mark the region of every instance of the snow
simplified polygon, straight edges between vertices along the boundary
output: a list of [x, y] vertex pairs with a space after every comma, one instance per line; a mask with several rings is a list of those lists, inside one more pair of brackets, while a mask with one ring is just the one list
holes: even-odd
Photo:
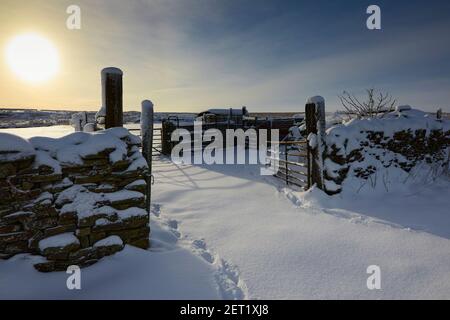
[[103, 194], [105, 199], [110, 200], [108, 201], [114, 202], [123, 201], [131, 199], [139, 199], [144, 197], [142, 193], [136, 191], [124, 190], [119, 190], [119, 191], [112, 193], [107, 193]]
[[307, 138], [308, 142], [310, 148], [314, 149], [318, 146], [318, 142], [317, 140], [318, 138], [316, 134], [312, 133], [310, 133]]
[[[298, 192], [285, 187], [276, 178], [259, 176], [261, 167], [248, 165], [175, 165], [164, 159], [155, 159], [154, 168], [155, 182], [151, 223], [151, 249], [143, 250], [128, 246], [122, 251], [82, 271], [82, 291], [68, 291], [65, 286], [68, 275], [64, 272], [40, 274], [31, 267], [38, 258], [27, 255], [20, 255], [6, 261], [0, 261], [0, 299], [28, 298], [53, 299], [336, 299], [450, 299], [450, 217], [448, 213], [450, 182], [443, 177], [432, 184], [413, 185], [405, 189], [398, 184], [388, 193], [358, 194], [347, 192], [331, 197], [315, 188], [307, 192]], [[367, 268], [371, 265], [381, 266], [382, 290], [367, 290]], [[82, 189], [73, 190], [57, 198], [62, 204]], [[130, 213], [137, 213], [140, 209], [132, 209]]]
[[70, 213], [76, 213], [79, 219], [83, 219], [91, 216], [101, 214], [111, 216], [115, 214], [114, 209], [106, 206], [103, 206], [99, 208], [97, 204], [105, 201], [105, 195], [102, 193], [89, 192], [85, 187], [79, 185], [75, 185], [60, 193], [55, 203], [60, 206], [62, 206], [61, 210], [61, 214]]
[[53, 200], [53, 196], [51, 193], [47, 192], [43, 192], [34, 202], [42, 205], [49, 205], [51, 204]]
[[91, 133], [95, 132], [96, 130], [96, 124], [94, 123], [88, 123], [86, 124], [85, 124], [82, 131], [84, 132]]
[[[450, 131], [450, 120], [439, 120], [422, 111], [404, 106], [379, 118], [364, 119], [360, 120], [356, 119], [332, 127], [327, 130], [326, 141], [329, 147], [335, 145], [339, 150], [339, 155], [346, 156], [350, 155], [352, 151], [362, 148], [364, 159], [353, 162], [348, 166], [341, 167], [341, 169], [349, 170], [349, 174], [342, 184], [342, 189], [351, 193], [369, 192], [384, 193], [401, 188], [408, 189], [410, 184], [428, 184], [442, 174], [444, 169], [440, 163], [429, 164], [424, 161], [419, 161], [415, 163], [413, 168], [408, 172], [395, 165], [396, 162], [403, 163], [411, 162], [400, 154], [368, 144], [368, 131], [382, 133], [385, 139], [393, 139], [395, 132], [408, 131], [413, 134], [417, 130], [426, 130], [426, 136], [430, 135], [432, 130], [439, 130], [445, 132]], [[376, 171], [366, 179], [362, 179], [355, 176], [355, 170], [365, 170], [370, 167]], [[331, 161], [326, 161], [325, 168], [328, 172], [340, 170]], [[448, 148], [442, 151], [444, 157], [449, 152]], [[331, 170], [326, 167], [333, 166]]]
[[124, 250], [112, 256], [104, 258], [94, 265], [81, 271], [82, 290], [68, 290], [65, 283], [70, 275], [63, 272], [44, 274], [40, 273], [33, 268], [33, 264], [40, 262], [38, 258], [27, 255], [19, 255], [7, 261], [0, 261], [0, 299], [80, 299], [87, 300], [110, 299], [152, 299], [157, 300], [172, 299], [179, 300], [220, 299], [221, 295], [217, 287], [213, 267], [186, 249], [175, 246], [160, 252], [147, 251], [126, 245]]
[[[79, 185], [75, 185], [60, 193], [55, 203], [60, 206], [62, 206], [61, 213], [70, 213], [75, 212], [80, 220], [87, 217], [100, 214], [110, 216], [116, 215], [118, 211], [108, 206], [98, 207], [98, 203], [112, 202], [116, 202], [133, 199], [140, 199], [144, 197], [141, 193], [135, 191], [123, 190], [111, 193], [97, 193], [88, 191], [84, 186]], [[127, 217], [136, 215], [140, 215], [141, 211], [137, 211], [136, 208], [132, 208], [122, 214]]]
[[[450, 297], [450, 230], [445, 222], [446, 238], [435, 234], [433, 230], [411, 230], [411, 226], [406, 223], [411, 212], [423, 222], [430, 220], [427, 225], [440, 224], [440, 218], [450, 203], [445, 188], [439, 189], [440, 201], [428, 200], [426, 193], [417, 195], [403, 194], [386, 195], [385, 202], [379, 198], [367, 202], [368, 211], [360, 211], [352, 198], [342, 200], [341, 205], [346, 210], [331, 210], [323, 207], [323, 202], [335, 209], [333, 200], [340, 197], [330, 198], [319, 190], [301, 193], [277, 186], [277, 180], [259, 176], [258, 166], [184, 166], [161, 162], [155, 171], [156, 185], [152, 199], [161, 206], [162, 215], [180, 225], [180, 230], [191, 239], [204, 239], [204, 243], [229, 264], [235, 266], [240, 283], [246, 286], [249, 299], [425, 299]], [[367, 268], [370, 264], [382, 267], [382, 291], [371, 291], [366, 288]], [[406, 224], [398, 226], [390, 221], [390, 214], [402, 218], [392, 219]], [[382, 215], [384, 220], [370, 217], [374, 211]], [[431, 216], [429, 212], [440, 212]], [[413, 206], [418, 203], [422, 204], [417, 208]]]
[[104, 106], [102, 106], [96, 114], [95, 117], [97, 119], [101, 117], [106, 117], [106, 107]]
[[126, 171], [133, 171], [138, 170], [147, 169], [148, 167], [147, 161], [141, 155], [139, 158], [133, 161], [127, 169]]
[[19, 136], [24, 139], [28, 139], [33, 137], [42, 136], [50, 136], [54, 138], [60, 138], [74, 132], [74, 127], [67, 125], [57, 125], [59, 126], [43, 127], [16, 128], [2, 129], [0, 131], [2, 133], [8, 133], [17, 136]]
[[300, 127], [298, 126], [294, 126], [289, 129], [289, 137], [294, 139], [295, 140], [299, 140], [303, 138], [303, 137], [300, 131]]
[[341, 186], [337, 185], [334, 181], [329, 180], [325, 180], [324, 182], [326, 190], [330, 192], [336, 192], [341, 190]]
[[148, 215], [147, 211], [141, 208], [134, 207], [123, 210], [117, 210], [118, 217], [122, 219], [127, 219], [133, 217], [139, 217], [146, 216]]
[[325, 99], [321, 96], [312, 96], [314, 97], [310, 97], [307, 101], [308, 104], [314, 104], [318, 105], [319, 104], [323, 104], [325, 103]]
[[332, 178], [337, 178], [338, 176], [338, 171], [342, 169], [342, 167], [338, 164], [332, 161], [328, 158], [324, 160], [324, 165], [327, 175]]
[[65, 188], [73, 185], [73, 182], [68, 178], [64, 178], [63, 181], [60, 182], [52, 185], [51, 187], [56, 188]]
[[101, 73], [102, 77], [107, 75], [108, 74], [114, 74], [123, 75], [122, 69], [121, 71], [120, 69], [113, 67], [109, 67], [102, 69]]
[[153, 120], [154, 114], [154, 106], [152, 102], [148, 100], [146, 100], [142, 102], [141, 122], [140, 120], [141, 128], [141, 136], [144, 136], [145, 132], [147, 132], [153, 124], [149, 120]]
[[70, 123], [74, 127], [75, 131], [83, 131], [84, 126], [87, 124], [87, 113], [83, 112], [79, 112], [81, 113], [76, 113], [72, 115]]
[[123, 242], [121, 238], [117, 236], [110, 236], [106, 238], [99, 241], [94, 244], [94, 247], [102, 247], [116, 245], [123, 246]]
[[142, 179], [138, 179], [140, 180], [136, 180], [126, 186], [125, 185], [125, 189], [133, 189], [131, 188], [136, 187], [146, 185], [146, 181]]
[[49, 167], [53, 169], [54, 174], [60, 174], [62, 173], [62, 169], [60, 163], [49, 155], [47, 152], [41, 151], [36, 151], [36, 155], [34, 164], [34, 168], [38, 168], [41, 166], [45, 166]]
[[352, 150], [358, 148], [361, 140], [366, 138], [366, 131], [383, 132], [385, 136], [393, 136], [394, 133], [404, 130], [410, 130], [413, 132], [422, 129], [427, 129], [427, 135], [432, 130], [442, 130], [445, 132], [450, 130], [450, 121], [446, 120], [441, 121], [431, 117], [426, 113], [419, 110], [412, 109], [400, 112], [395, 111], [386, 115], [384, 118], [359, 119], [354, 119], [346, 123], [334, 126], [327, 130], [327, 139], [330, 143], [334, 143], [338, 146], [344, 145], [344, 140], [349, 139], [347, 149]]
[[40, 241], [39, 242], [39, 248], [42, 252], [43, 251], [48, 248], [63, 247], [65, 247], [72, 244], [79, 244], [79, 241], [77, 237], [72, 233], [63, 233], [65, 234], [54, 235], [56, 236], [49, 237]]
[[[114, 128], [109, 130], [99, 131], [95, 133], [78, 132], [70, 134], [60, 138], [38, 137], [34, 137], [29, 140], [36, 149], [47, 152], [49, 156], [55, 159], [62, 165], [75, 164], [83, 164], [83, 159], [88, 156], [97, 154], [107, 149], [114, 150], [109, 154], [109, 159], [112, 164], [127, 158], [127, 144], [120, 139], [129, 136], [131, 140], [133, 136], [129, 134], [128, 130], [124, 128]], [[132, 140], [136, 142], [141, 140]]]
[[26, 152], [33, 153], [34, 151], [33, 147], [25, 140], [24, 139], [14, 135], [6, 133], [0, 133], [0, 149], [1, 151], [10, 152]]
[[8, 133], [4, 133], [0, 132], [0, 161], [14, 161], [26, 157], [33, 156], [35, 153], [33, 148], [27, 141], [22, 138]]
[[155, 211], [151, 219], [152, 241], [152, 249], [145, 250], [126, 245], [124, 249], [112, 256], [106, 257], [94, 265], [81, 270], [82, 290], [68, 290], [65, 285], [69, 275], [64, 272], [40, 273], [33, 268], [33, 264], [44, 262], [43, 258], [29, 255], [18, 255], [6, 261], [0, 261], [0, 299], [83, 299], [87, 300], [108, 299], [146, 299], [159, 300], [170, 299], [181, 300], [220, 299], [229, 298], [221, 288], [222, 281], [218, 280], [222, 278], [218, 266], [208, 262], [203, 258], [185, 245], [179, 233], [167, 222], [157, 216], [159, 212]]
[[83, 193], [87, 193], [88, 191], [86, 188], [80, 185], [73, 185], [73, 186], [61, 192], [56, 200], [56, 205], [60, 205], [60, 206], [73, 201], [79, 194]]
[[397, 106], [395, 109], [395, 111], [400, 112], [404, 111], [408, 111], [412, 109], [411, 106], [407, 105], [403, 105], [401, 106]]

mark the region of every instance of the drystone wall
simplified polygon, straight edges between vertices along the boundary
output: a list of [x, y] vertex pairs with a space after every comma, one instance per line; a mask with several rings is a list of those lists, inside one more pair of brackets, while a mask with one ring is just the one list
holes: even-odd
[[145, 249], [149, 247], [149, 220], [145, 205], [145, 199], [147, 163], [139, 151], [140, 139], [122, 128], [115, 128], [91, 134], [80, 132], [57, 139], [37, 137], [26, 140], [4, 133], [0, 133], [0, 259], [7, 259], [15, 255], [24, 253], [43, 256], [42, 262], [35, 264], [36, 269], [43, 272], [65, 270], [69, 265], [89, 266], [105, 256], [113, 254], [123, 249], [125, 244], [136, 246]]
[[381, 119], [354, 120], [348, 123], [332, 127], [327, 131], [326, 140], [326, 149], [324, 153], [324, 182], [326, 190], [329, 194], [339, 193], [344, 189], [354, 193], [366, 188], [372, 193], [375, 188], [385, 192], [414, 181], [426, 181], [448, 173], [449, 167], [450, 129], [450, 121], [439, 119], [420, 111], [409, 108], [404, 108], [392, 113]]

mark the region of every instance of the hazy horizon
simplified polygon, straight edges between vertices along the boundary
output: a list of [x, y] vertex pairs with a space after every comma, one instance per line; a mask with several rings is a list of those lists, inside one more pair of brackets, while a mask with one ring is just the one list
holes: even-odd
[[[450, 113], [450, 2], [442, 0], [428, 1], [375, 1], [382, 9], [382, 30], [367, 30], [366, 25], [368, 1], [317, 1], [159, 0], [135, 0], [129, 1], [109, 0], [85, 1], [32, 0], [25, 2], [2, 0], [0, 15], [0, 46], [2, 53], [12, 38], [27, 32], [38, 33], [53, 43], [60, 56], [60, 68], [57, 74], [46, 82], [31, 84], [23, 82], [13, 73], [3, 57], [0, 63], [0, 108], [26, 108], [56, 110], [97, 110], [101, 104], [100, 70], [111, 65], [124, 70], [124, 111], [140, 111], [140, 100], [149, 99], [153, 101], [157, 112], [198, 112], [211, 107], [240, 107], [246, 105], [251, 112], [301, 112], [308, 97], [318, 95], [325, 96], [328, 112], [341, 108], [338, 97], [344, 90], [360, 95], [367, 88], [373, 87], [390, 93], [403, 105], [407, 104], [433, 113], [439, 108]], [[70, 30], [66, 28], [67, 7], [74, 4], [81, 7], [81, 30]]]

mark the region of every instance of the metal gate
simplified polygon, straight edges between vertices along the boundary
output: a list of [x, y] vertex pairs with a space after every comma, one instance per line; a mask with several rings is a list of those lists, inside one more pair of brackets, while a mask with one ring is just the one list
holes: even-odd
[[[152, 152], [152, 156], [160, 156], [162, 153], [162, 128], [154, 128], [153, 131], [153, 139]], [[141, 129], [137, 128], [129, 128], [128, 130], [135, 135], [141, 137], [142, 140], [142, 136]]]
[[306, 190], [311, 187], [311, 176], [310, 163], [311, 153], [306, 139], [291, 141], [284, 141], [278, 142], [279, 146], [278, 153], [272, 149], [269, 149], [269, 159], [278, 164], [278, 170], [274, 175], [274, 176], [283, 180], [288, 185], [294, 185], [305, 189]]

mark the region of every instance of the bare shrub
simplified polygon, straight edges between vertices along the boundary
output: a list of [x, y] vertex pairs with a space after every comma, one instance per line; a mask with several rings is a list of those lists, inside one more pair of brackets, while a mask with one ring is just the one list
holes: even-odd
[[396, 105], [397, 101], [390, 94], [381, 92], [377, 92], [372, 88], [370, 89], [366, 89], [367, 97], [365, 101], [359, 100], [356, 96], [345, 91], [339, 96], [342, 105], [345, 109], [344, 113], [351, 118], [356, 117], [360, 119], [363, 118], [372, 118], [377, 117], [381, 114], [395, 110]]

